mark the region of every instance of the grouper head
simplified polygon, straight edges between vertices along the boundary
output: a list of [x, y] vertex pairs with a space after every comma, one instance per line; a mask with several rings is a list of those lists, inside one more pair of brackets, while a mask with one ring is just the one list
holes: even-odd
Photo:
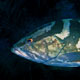
[[[80, 25], [80, 22], [78, 20], [66, 19], [62, 19], [64, 20], [50, 22], [46, 24], [45, 24], [38, 28], [33, 31], [25, 37], [20, 40], [20, 41], [13, 45], [12, 49], [10, 50], [14, 53], [24, 58], [38, 63], [42, 63], [48, 65], [55, 66], [72, 67], [80, 66], [80, 44], [79, 46], [80, 40], [80, 34], [79, 30], [77, 29], [79, 25]], [[74, 57], [73, 55], [72, 57], [70, 56], [75, 54], [77, 56], [74, 60], [72, 59], [72, 62], [70, 58], [75, 58]], [[78, 31], [75, 31], [75, 29], [78, 30]], [[76, 27], [77, 24], [77, 28]], [[68, 53], [68, 57], [67, 55]], [[76, 54], [77, 53], [79, 54]]]

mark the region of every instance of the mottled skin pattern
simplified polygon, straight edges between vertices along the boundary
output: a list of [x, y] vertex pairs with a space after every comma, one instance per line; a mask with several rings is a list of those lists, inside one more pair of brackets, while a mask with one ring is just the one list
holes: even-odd
[[[30, 56], [33, 56], [34, 59], [39, 58], [45, 60], [49, 60], [47, 59], [58, 57], [56, 56], [61, 56], [61, 55], [73, 52], [80, 52], [80, 47], [79, 47], [80, 45], [78, 43], [80, 37], [80, 22], [79, 20], [69, 19], [62, 19], [64, 20], [56, 21], [52, 22], [47, 24], [48, 25], [44, 25], [39, 29], [28, 36], [19, 41], [16, 45], [15, 43], [15, 47], [16, 49], [18, 48], [27, 54], [27, 50], [28, 51], [30, 52]], [[33, 39], [33, 42], [27, 42], [27, 38], [28, 40], [29, 38]], [[78, 44], [78, 48], [76, 45]]]

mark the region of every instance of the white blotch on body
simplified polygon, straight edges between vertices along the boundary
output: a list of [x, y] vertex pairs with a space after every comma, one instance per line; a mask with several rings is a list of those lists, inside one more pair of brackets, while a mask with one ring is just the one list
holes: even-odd
[[79, 37], [78, 44], [77, 42], [76, 46], [79, 52], [80, 50], [80, 39]]
[[70, 42], [69, 45], [70, 46], [71, 46]]
[[75, 36], [72, 37], [75, 38]]
[[63, 28], [61, 33], [55, 35], [61, 38], [62, 39], [63, 39], [69, 36], [70, 32], [70, 20], [72, 19], [66, 19], [68, 20], [64, 19], [63, 20], [63, 24], [64, 22]]

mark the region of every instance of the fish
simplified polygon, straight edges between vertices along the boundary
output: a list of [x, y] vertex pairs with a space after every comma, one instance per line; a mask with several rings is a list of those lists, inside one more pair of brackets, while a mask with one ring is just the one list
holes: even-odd
[[44, 65], [50, 66], [67, 67], [80, 67], [80, 20], [78, 19], [72, 19], [68, 18], [70, 19], [64, 19], [52, 21], [48, 23], [43, 24], [43, 25], [38, 28], [37, 28], [24, 37], [22, 39], [15, 43], [11, 49], [11, 51], [17, 55], [33, 62], [45, 64]]

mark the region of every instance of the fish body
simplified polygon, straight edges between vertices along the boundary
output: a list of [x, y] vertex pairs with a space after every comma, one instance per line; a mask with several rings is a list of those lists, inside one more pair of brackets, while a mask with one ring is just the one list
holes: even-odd
[[20, 56], [25, 58], [26, 59], [39, 63], [42, 63], [46, 65], [54, 66], [71, 67], [79, 67], [80, 65], [80, 20], [78, 19], [62, 19], [62, 20], [50, 22], [41, 26], [40, 28], [35, 29], [35, 31], [34, 31], [25, 37], [20, 40], [20, 41], [15, 44], [11, 50], [12, 50], [12, 52]]

